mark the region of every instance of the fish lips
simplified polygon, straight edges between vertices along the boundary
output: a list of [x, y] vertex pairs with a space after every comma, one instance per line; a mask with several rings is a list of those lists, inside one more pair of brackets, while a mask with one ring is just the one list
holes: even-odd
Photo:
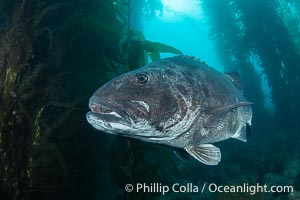
[[112, 108], [103, 104], [91, 102], [89, 106], [91, 110], [86, 114], [86, 118], [89, 123], [95, 128], [99, 130], [108, 131], [112, 131], [116, 129], [122, 129], [119, 127], [130, 127], [132, 120], [130, 120], [130, 119], [125, 112], [117, 109]]

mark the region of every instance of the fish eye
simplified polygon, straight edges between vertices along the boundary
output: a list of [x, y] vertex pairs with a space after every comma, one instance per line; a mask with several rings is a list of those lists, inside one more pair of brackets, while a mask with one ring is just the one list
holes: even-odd
[[136, 77], [136, 81], [141, 84], [143, 84], [147, 83], [148, 79], [148, 75], [144, 74], [137, 74]]

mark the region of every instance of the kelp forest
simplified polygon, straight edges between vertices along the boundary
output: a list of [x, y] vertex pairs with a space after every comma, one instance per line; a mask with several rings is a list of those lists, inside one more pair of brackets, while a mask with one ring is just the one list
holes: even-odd
[[[222, 165], [213, 168], [194, 162], [182, 162], [166, 147], [102, 133], [96, 130], [87, 123], [85, 115], [88, 110], [88, 101], [93, 92], [106, 82], [123, 73], [140, 67], [151, 61], [160, 60], [160, 53], [184, 54], [176, 46], [148, 40], [141, 30], [134, 30], [131, 25], [133, 19], [138, 23], [142, 23], [139, 18], [131, 15], [133, 4], [131, 0], [0, 0], [0, 200], [69, 199], [213, 199], [217, 200], [236, 199], [266, 199], [289, 200], [300, 198], [300, 159], [299, 155], [300, 121], [300, 1], [294, 0], [201, 0], [203, 11], [209, 27], [211, 40], [214, 44], [225, 71], [238, 71], [242, 77], [245, 95], [249, 101], [253, 102], [253, 133], [247, 144], [233, 141], [218, 144], [224, 148]], [[294, 185], [294, 194], [280, 194], [262, 193], [252, 196], [242, 193], [219, 193], [187, 194], [170, 193], [164, 196], [159, 193], [125, 193], [124, 186], [128, 183], [159, 183], [170, 185], [175, 182], [201, 184], [208, 182], [223, 184], [253, 183], [284, 184]], [[163, 9], [160, 0], [150, 0], [137, 3], [135, 8], [139, 14], [150, 18], [155, 16], [155, 11]]]
[[[255, 103], [254, 110], [258, 113], [255, 118], [260, 122], [270, 120], [282, 128], [299, 127], [299, 107], [298, 102], [299, 96], [297, 91], [300, 91], [299, 75], [300, 71], [298, 65], [300, 57], [299, 52], [300, 45], [299, 18], [300, 5], [298, 1], [255, 1], [216, 1], [203, 1], [204, 9], [207, 11], [213, 39], [215, 40], [222, 61], [228, 70], [235, 70], [239, 71], [243, 78], [246, 96]], [[277, 119], [264, 115], [269, 113], [264, 107], [261, 79], [267, 83], [270, 88], [270, 98], [276, 108], [273, 114]], [[259, 66], [262, 69], [256, 69], [255, 66]]]

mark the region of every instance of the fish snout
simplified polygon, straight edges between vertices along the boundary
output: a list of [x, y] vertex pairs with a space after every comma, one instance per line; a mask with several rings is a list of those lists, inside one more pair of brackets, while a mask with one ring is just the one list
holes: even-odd
[[101, 103], [97, 97], [91, 97], [89, 104], [89, 107], [92, 112], [97, 113], [109, 113], [113, 112], [113, 110], [107, 106], [105, 106], [102, 102]]

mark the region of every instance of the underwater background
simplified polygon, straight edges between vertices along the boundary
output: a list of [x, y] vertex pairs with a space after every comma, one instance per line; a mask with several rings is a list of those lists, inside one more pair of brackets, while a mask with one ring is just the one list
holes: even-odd
[[[244, 200], [300, 200], [300, 31], [300, 1], [295, 0], [34, 0], [0, 0], [0, 200], [71, 199], [86, 199], [90, 200], [107, 199], [198, 199], [227, 200], [231, 199]], [[171, 148], [99, 132], [87, 123], [85, 115], [88, 110], [88, 101], [93, 92], [106, 82], [123, 73], [140, 67], [152, 61], [181, 54], [195, 56], [220, 71], [236, 71], [240, 73], [244, 84], [244, 95], [253, 104], [252, 137], [245, 143], [232, 139], [217, 143], [222, 150], [222, 160], [218, 166], [207, 166], [196, 161], [184, 162], [176, 157]], [[203, 192], [169, 192], [163, 195], [159, 192], [125, 192], [124, 185], [137, 183], [170, 185], [177, 183], [184, 185], [190, 183], [200, 187], [204, 184], [211, 184], [235, 186], [244, 184], [255, 185], [293, 186], [293, 192], [260, 192], [253, 194], [246, 192], [211, 192], [207, 190]]]

